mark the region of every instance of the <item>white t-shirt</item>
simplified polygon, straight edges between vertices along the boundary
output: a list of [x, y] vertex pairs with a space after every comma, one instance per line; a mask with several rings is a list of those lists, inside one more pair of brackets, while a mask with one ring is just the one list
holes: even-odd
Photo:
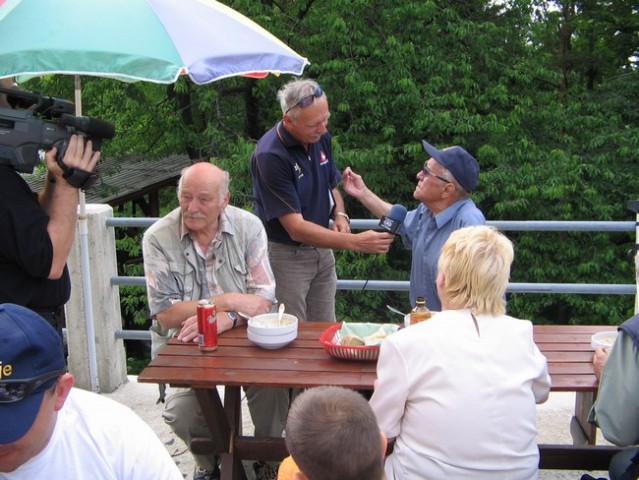
[[382, 344], [377, 367], [378, 383], [370, 402], [382, 431], [388, 438], [397, 437], [393, 453], [386, 459], [385, 468], [388, 480], [428, 478], [479, 479], [537, 479], [538, 463], [538, 449], [536, 443], [536, 404], [545, 401], [549, 395], [550, 383], [546, 360], [534, 343], [531, 322], [504, 316], [476, 315], [477, 329], [469, 310], [449, 310], [437, 314], [428, 320], [399, 331], [386, 339]]
[[11, 473], [0, 473], [0, 479], [16, 480], [184, 480], [182, 475], [166, 449], [150, 427], [127, 407], [100, 395], [73, 387], [59, 413], [52, 437], [44, 450]]

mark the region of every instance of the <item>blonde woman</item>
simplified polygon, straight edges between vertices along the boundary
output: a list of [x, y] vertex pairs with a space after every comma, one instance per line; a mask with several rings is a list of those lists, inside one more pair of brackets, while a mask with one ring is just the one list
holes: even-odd
[[442, 248], [438, 264], [437, 288], [443, 309], [429, 320], [402, 330], [388, 338], [382, 345], [377, 367], [378, 381], [370, 402], [382, 432], [395, 441], [393, 453], [386, 458], [385, 469], [388, 479], [537, 479], [538, 457], [535, 405], [548, 399], [550, 383], [546, 360], [534, 343], [531, 322], [506, 315], [505, 295], [514, 254], [512, 243], [501, 233], [488, 226], [473, 226], [454, 231]]

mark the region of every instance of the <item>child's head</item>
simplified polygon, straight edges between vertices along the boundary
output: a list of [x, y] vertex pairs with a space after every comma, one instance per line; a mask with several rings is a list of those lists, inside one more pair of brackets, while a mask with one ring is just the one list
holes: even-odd
[[330, 478], [337, 478], [341, 480], [369, 480], [382, 478], [384, 453], [386, 446], [386, 439], [380, 432], [375, 416], [368, 403], [360, 394], [354, 391], [338, 387], [327, 386], [309, 389], [300, 394], [293, 403], [288, 416], [285, 439], [288, 451], [307, 480], [324, 480]]

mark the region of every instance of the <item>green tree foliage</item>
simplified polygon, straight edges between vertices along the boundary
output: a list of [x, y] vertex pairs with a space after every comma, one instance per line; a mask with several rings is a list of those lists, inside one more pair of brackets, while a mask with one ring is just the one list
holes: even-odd
[[[542, 1], [538, 0], [419, 0], [230, 0], [225, 3], [256, 21], [311, 61], [304, 76], [317, 79], [328, 94], [332, 114], [330, 128], [334, 137], [336, 162], [341, 169], [347, 166], [362, 174], [370, 187], [388, 201], [414, 207], [415, 176], [426, 159], [419, 142], [423, 138], [438, 146], [460, 144], [477, 156], [483, 172], [474, 198], [489, 220], [633, 220], [625, 205], [639, 193], [639, 134], [636, 98], [639, 85], [636, 61], [639, 52], [639, 14], [633, 0]], [[275, 91], [291, 77], [271, 76], [264, 80], [233, 78], [198, 87], [182, 78], [176, 85], [124, 84], [111, 80], [83, 78], [85, 113], [115, 122], [120, 134], [103, 149], [111, 157], [138, 152], [153, 158], [186, 151], [193, 158], [212, 158], [232, 173], [232, 202], [252, 210], [249, 158], [256, 140], [281, 117]], [[513, 282], [606, 283], [634, 283], [634, 268], [625, 255], [634, 242], [632, 235], [617, 233], [565, 233], [507, 232], [517, 248], [512, 277]], [[560, 323], [619, 323], [633, 312], [633, 299], [627, 296], [510, 294], [509, 313], [539, 322]], [[376, 256], [341, 251], [336, 254], [339, 278], [407, 280], [411, 255], [396, 241], [388, 255]], [[408, 311], [408, 295], [403, 292], [338, 292], [338, 318], [369, 320], [398, 320], [384, 309], [386, 302]], [[53, 77], [34, 81], [45, 92], [70, 98], [73, 86], [69, 78]], [[346, 197], [347, 209], [353, 218], [371, 218], [355, 200]]]

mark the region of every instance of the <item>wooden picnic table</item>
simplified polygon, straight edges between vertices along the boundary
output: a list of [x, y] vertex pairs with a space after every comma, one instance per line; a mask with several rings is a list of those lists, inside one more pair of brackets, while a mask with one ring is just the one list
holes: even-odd
[[596, 428], [586, 421], [597, 394], [598, 382], [593, 370], [592, 361], [594, 351], [591, 346], [591, 336], [595, 333], [602, 331], [616, 331], [616, 326], [570, 325], [534, 325], [534, 340], [547, 359], [552, 382], [551, 391], [576, 391], [575, 402], [575, 413], [570, 426], [574, 444], [586, 444], [594, 445], [596, 441]]
[[[138, 376], [138, 382], [165, 383], [179, 387], [190, 387], [194, 389], [212, 434], [212, 439], [193, 442], [194, 451], [219, 453], [222, 463], [222, 479], [245, 479], [241, 459], [280, 459], [287, 454], [283, 439], [259, 439], [243, 436], [241, 429], [241, 387], [253, 385], [266, 387], [303, 388], [325, 385], [334, 385], [361, 390], [372, 390], [376, 374], [376, 363], [338, 360], [330, 356], [319, 342], [320, 334], [332, 324], [327, 322], [300, 322], [297, 339], [285, 348], [277, 350], [265, 350], [253, 345], [247, 338], [246, 327], [239, 327], [220, 336], [218, 350], [208, 353], [200, 352], [196, 345], [171, 340]], [[579, 326], [535, 325], [534, 338], [542, 353], [547, 357], [552, 383], [551, 391], [576, 391], [575, 416], [570, 427], [576, 444], [594, 444], [596, 430], [585, 421], [595, 398], [598, 384], [591, 365], [593, 352], [589, 342], [592, 334], [600, 331], [615, 330], [615, 326]], [[224, 402], [219, 398], [217, 385], [224, 385]]]

